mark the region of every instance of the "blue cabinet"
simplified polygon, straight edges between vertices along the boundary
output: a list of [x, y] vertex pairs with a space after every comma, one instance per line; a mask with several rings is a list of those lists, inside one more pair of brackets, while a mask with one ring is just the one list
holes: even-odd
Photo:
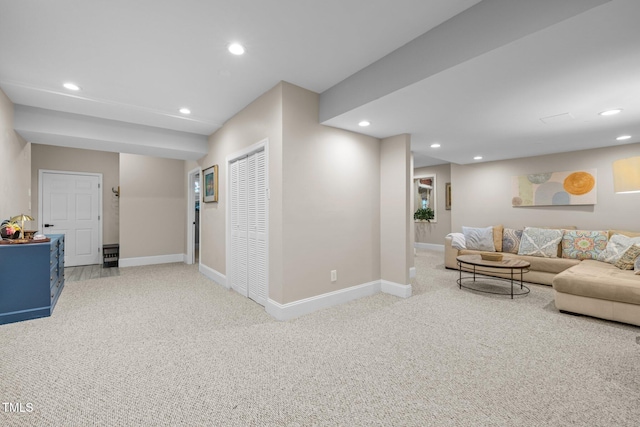
[[50, 316], [64, 286], [64, 235], [47, 235], [52, 241], [43, 243], [0, 245], [0, 325], [13, 322]]

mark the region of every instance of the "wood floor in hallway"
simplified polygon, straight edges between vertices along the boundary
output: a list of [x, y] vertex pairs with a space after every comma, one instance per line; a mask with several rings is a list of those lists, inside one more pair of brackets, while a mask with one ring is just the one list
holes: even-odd
[[87, 280], [103, 277], [119, 276], [120, 272], [118, 267], [104, 268], [100, 263], [95, 265], [67, 267], [65, 269], [65, 282], [71, 282]]

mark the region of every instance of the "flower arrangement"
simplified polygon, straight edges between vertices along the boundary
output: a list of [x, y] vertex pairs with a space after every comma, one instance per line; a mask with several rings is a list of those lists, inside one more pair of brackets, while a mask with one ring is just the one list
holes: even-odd
[[0, 226], [0, 237], [8, 239], [15, 239], [19, 237], [21, 229], [20, 225], [14, 222], [8, 220], [4, 220]]

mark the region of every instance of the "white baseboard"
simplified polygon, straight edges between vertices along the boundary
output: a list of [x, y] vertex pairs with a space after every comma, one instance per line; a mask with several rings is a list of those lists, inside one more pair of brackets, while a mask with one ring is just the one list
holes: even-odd
[[409, 277], [412, 278], [416, 277], [416, 269], [415, 267], [411, 267], [409, 270]]
[[144, 257], [126, 258], [120, 258], [118, 265], [120, 267], [128, 267], [150, 265], [170, 263], [180, 263], [184, 261], [184, 254], [171, 254], [169, 255], [164, 255]]
[[380, 281], [375, 281], [347, 288], [284, 304], [268, 299], [265, 308], [268, 313], [275, 318], [282, 321], [308, 314], [321, 309], [342, 304], [353, 300], [372, 295], [380, 292]]
[[403, 298], [409, 298], [412, 294], [412, 285], [404, 285], [384, 280], [380, 280], [382, 292]]
[[347, 288], [284, 304], [268, 299], [264, 309], [272, 316], [278, 320], [283, 321], [311, 313], [317, 310], [334, 306], [381, 292], [404, 298], [410, 297], [412, 293], [412, 289], [411, 285], [403, 285], [383, 280], [379, 280]]
[[440, 251], [444, 252], [444, 244], [440, 244], [422, 243], [414, 242], [414, 247], [418, 249], [427, 249]]
[[201, 263], [199, 265], [199, 272], [206, 276], [208, 278], [220, 285], [228, 289], [230, 288], [227, 284], [226, 276], [223, 274]]

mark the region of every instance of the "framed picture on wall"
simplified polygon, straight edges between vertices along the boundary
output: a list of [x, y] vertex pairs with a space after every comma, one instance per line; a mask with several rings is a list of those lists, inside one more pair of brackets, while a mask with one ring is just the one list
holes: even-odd
[[218, 202], [218, 165], [213, 165], [203, 171], [203, 185], [204, 187], [203, 200], [205, 203], [214, 202]]

